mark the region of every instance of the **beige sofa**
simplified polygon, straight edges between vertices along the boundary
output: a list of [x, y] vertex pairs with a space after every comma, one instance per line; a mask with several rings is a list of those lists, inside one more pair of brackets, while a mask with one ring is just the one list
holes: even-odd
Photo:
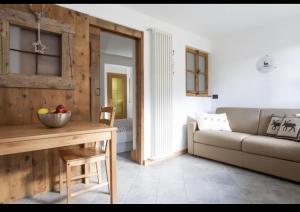
[[217, 108], [216, 113], [226, 113], [233, 132], [208, 130], [198, 130], [196, 121], [188, 122], [188, 152], [191, 154], [227, 163], [265, 173], [295, 181], [300, 182], [300, 142], [293, 141], [266, 136], [264, 136], [268, 126], [271, 114], [292, 116], [300, 112], [300, 109], [271, 109], [249, 108], [224, 108]]

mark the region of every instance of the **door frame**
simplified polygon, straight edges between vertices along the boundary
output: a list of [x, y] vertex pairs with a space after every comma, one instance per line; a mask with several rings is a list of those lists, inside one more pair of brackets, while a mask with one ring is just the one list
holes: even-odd
[[116, 111], [115, 119], [122, 119], [127, 118], [127, 74], [123, 74], [117, 73], [108, 72], [107, 75], [107, 100], [109, 103], [109, 100], [112, 95], [112, 78], [118, 78], [124, 80], [124, 98], [124, 102], [123, 109], [125, 117], [118, 117]]
[[[131, 159], [136, 162], [142, 165], [144, 158], [144, 35], [143, 31], [136, 30], [131, 28], [108, 21], [91, 16], [89, 16], [90, 31], [90, 36], [98, 36], [99, 39], [101, 35], [101, 31], [105, 31], [110, 32], [134, 39], [136, 42], [136, 89], [135, 93], [136, 103], [136, 149], [131, 151]], [[93, 67], [99, 63], [100, 68], [100, 59], [95, 64], [90, 63], [91, 89], [91, 121], [96, 121], [99, 116], [99, 110], [97, 105], [100, 105], [99, 97], [100, 93], [99, 87], [94, 86], [96, 85], [100, 85], [100, 78], [97, 74], [92, 71]], [[100, 58], [100, 48], [99, 52], [95, 52], [91, 56], [95, 55]], [[93, 45], [90, 45], [90, 49], [95, 48]], [[100, 47], [100, 38], [99, 40], [99, 49]]]

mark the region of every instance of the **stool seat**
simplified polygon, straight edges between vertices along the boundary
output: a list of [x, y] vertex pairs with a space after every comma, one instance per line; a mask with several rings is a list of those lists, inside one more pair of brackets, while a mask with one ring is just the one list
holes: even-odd
[[[59, 154], [61, 158], [64, 162], [88, 160], [87, 161], [87, 162], [93, 160], [91, 159], [101, 160], [101, 157], [105, 158], [105, 151], [93, 148], [77, 148], [75, 149], [60, 150], [59, 153]], [[85, 163], [84, 161], [82, 162]]]

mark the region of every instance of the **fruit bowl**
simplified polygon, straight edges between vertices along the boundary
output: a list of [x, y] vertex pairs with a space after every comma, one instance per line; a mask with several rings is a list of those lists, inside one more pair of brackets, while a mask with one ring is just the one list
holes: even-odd
[[65, 126], [70, 120], [71, 116], [71, 112], [69, 111], [65, 113], [55, 113], [39, 114], [38, 112], [38, 118], [42, 124], [43, 124], [47, 127], [52, 128], [57, 128]]

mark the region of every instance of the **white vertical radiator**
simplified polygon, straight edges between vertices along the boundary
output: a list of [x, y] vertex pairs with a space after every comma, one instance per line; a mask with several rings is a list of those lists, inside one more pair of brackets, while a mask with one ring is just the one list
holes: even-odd
[[157, 29], [151, 29], [151, 98], [151, 126], [152, 130], [151, 137], [151, 159], [154, 160], [165, 156], [172, 152], [173, 117], [173, 59], [172, 55], [173, 55], [172, 35], [168, 33], [161, 31]]

